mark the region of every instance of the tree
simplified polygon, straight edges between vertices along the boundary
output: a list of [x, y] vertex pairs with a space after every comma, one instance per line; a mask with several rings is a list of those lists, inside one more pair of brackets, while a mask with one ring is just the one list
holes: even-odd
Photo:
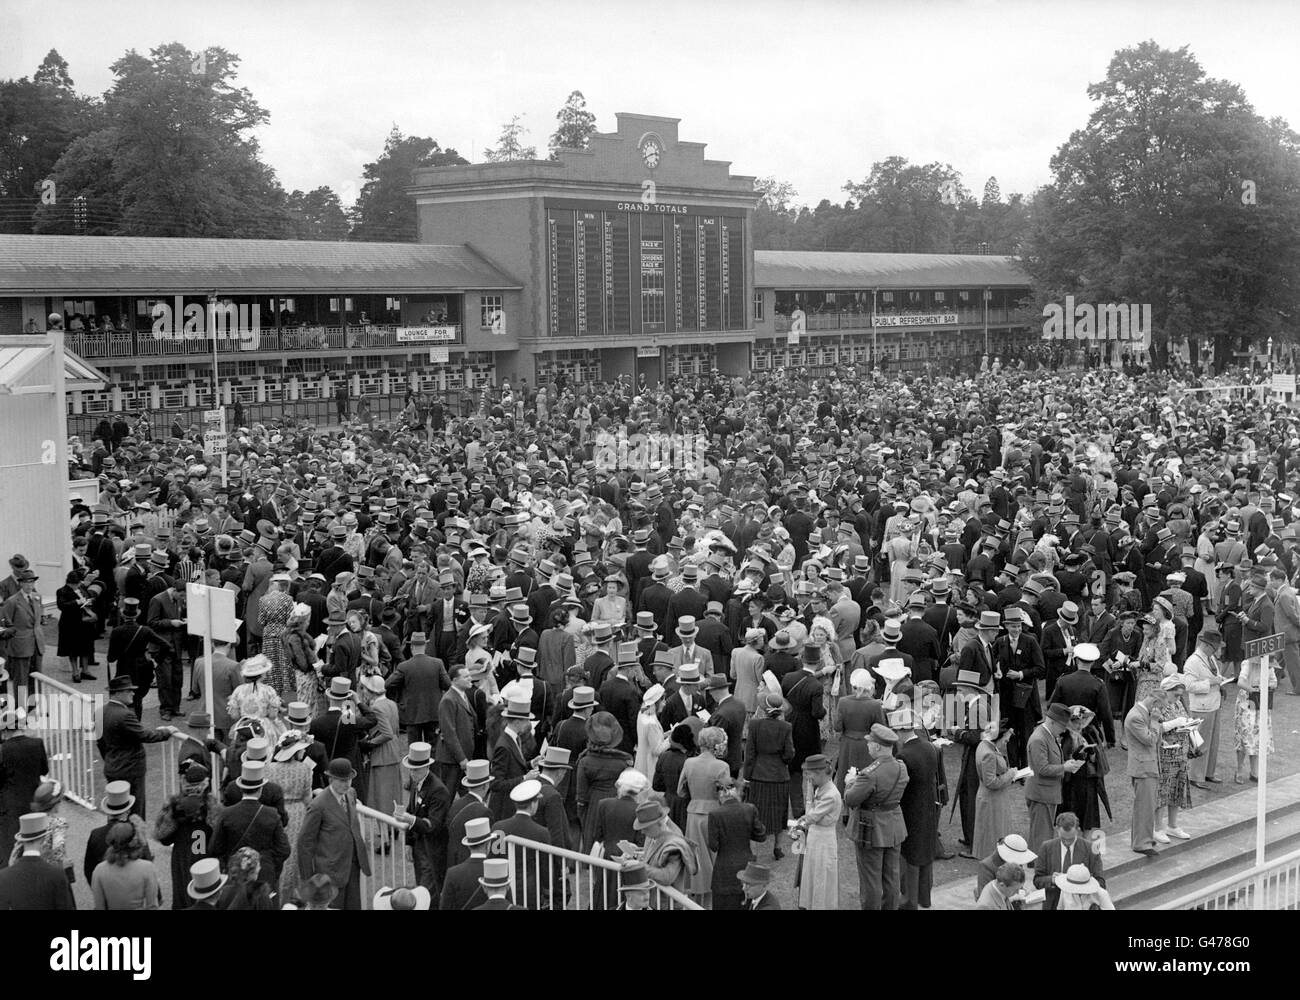
[[299, 239], [320, 240], [343, 240], [348, 237], [350, 229], [348, 219], [337, 194], [329, 186], [321, 186], [310, 192], [295, 190], [288, 195], [286, 203], [294, 225], [294, 236]]
[[1150, 41], [1115, 53], [1104, 80], [1087, 88], [1095, 106], [1085, 127], [1073, 133], [1052, 159], [1053, 182], [1036, 196], [1031, 228], [1026, 240], [1025, 265], [1033, 277], [1036, 306], [1060, 302], [1070, 293], [1080, 302], [1151, 305], [1154, 356], [1162, 364], [1170, 344], [1187, 339], [1194, 358], [1202, 335], [1215, 337], [1218, 365], [1224, 365], [1232, 338], [1292, 337], [1289, 320], [1300, 310], [1300, 290], [1291, 278], [1300, 266], [1300, 138], [1280, 120], [1265, 121], [1256, 114], [1238, 85], [1208, 77], [1188, 49], [1165, 50]]
[[486, 149], [484, 155], [487, 162], [503, 162], [517, 160], [535, 159], [538, 154], [534, 146], [523, 146], [523, 140], [528, 131], [521, 125], [521, 115], [514, 115], [510, 122], [505, 124], [495, 149]]
[[414, 200], [408, 192], [416, 168], [464, 164], [468, 162], [453, 148], [442, 149], [437, 141], [429, 137], [406, 136], [394, 125], [385, 141], [383, 152], [376, 161], [366, 164], [363, 171], [364, 184], [350, 213], [352, 228], [350, 237], [355, 240], [392, 241], [414, 241], [419, 237]]
[[987, 207], [1001, 203], [1001, 197], [1000, 188], [996, 177], [990, 176], [987, 180], [984, 187], [983, 198], [981, 203], [982, 207]]
[[34, 218], [37, 232], [71, 232], [72, 220], [66, 205], [78, 194], [87, 198], [88, 234], [218, 237], [283, 237], [293, 231], [283, 192], [272, 170], [261, 161], [253, 131], [269, 118], [247, 90], [233, 84], [239, 58], [219, 47], [193, 53], [177, 42], [153, 49], [147, 58], [131, 50], [111, 66], [116, 80], [103, 99], [95, 127], [70, 144], [51, 171], [59, 193], [59, 205], [40, 205]]
[[0, 232], [31, 233], [36, 209], [44, 204], [50, 212], [64, 211], [71, 220], [71, 193], [60, 190], [53, 177], [55, 164], [73, 142], [92, 127], [96, 109], [94, 103], [75, 94], [66, 63], [56, 50], [50, 50], [31, 80], [25, 78], [0, 82]]
[[558, 159], [558, 149], [585, 150], [592, 135], [596, 132], [595, 115], [586, 109], [585, 96], [576, 89], [568, 97], [565, 103], [555, 115], [559, 125], [551, 137], [549, 145], [551, 159]]

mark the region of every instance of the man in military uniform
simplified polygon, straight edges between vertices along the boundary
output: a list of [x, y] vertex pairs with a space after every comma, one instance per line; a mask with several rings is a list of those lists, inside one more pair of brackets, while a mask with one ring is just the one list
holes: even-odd
[[898, 737], [892, 730], [880, 724], [873, 724], [866, 743], [873, 762], [846, 783], [845, 802], [851, 809], [850, 833], [854, 840], [859, 876], [861, 909], [866, 910], [898, 910], [900, 883], [900, 849], [907, 833], [900, 806], [901, 799], [908, 782], [907, 767], [893, 756]]

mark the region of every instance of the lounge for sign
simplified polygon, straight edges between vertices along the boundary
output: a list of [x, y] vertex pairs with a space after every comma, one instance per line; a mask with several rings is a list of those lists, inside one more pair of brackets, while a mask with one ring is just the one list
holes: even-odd
[[427, 326], [425, 327], [404, 327], [396, 329], [396, 338], [398, 342], [445, 341], [455, 340], [456, 326]]

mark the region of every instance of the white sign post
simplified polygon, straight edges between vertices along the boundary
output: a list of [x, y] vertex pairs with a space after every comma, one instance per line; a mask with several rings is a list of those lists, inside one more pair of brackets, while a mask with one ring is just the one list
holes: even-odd
[[221, 481], [223, 489], [228, 487], [228, 439], [224, 406], [215, 409], [203, 411], [203, 418], [205, 426], [204, 435], [204, 450], [207, 455], [219, 454], [221, 462]]
[[[1270, 732], [1269, 703], [1269, 689], [1271, 677], [1271, 654], [1283, 650], [1283, 637], [1280, 633], [1247, 642], [1244, 651], [1248, 658], [1257, 654], [1260, 663], [1258, 681], [1259, 690], [1258, 721], [1258, 778], [1257, 797], [1256, 868], [1265, 864], [1266, 833], [1266, 792], [1268, 751]], [[1254, 909], [1266, 909], [1267, 876], [1261, 876], [1255, 881]]]
[[[204, 669], [205, 703], [209, 721], [209, 738], [215, 738], [212, 677], [213, 647], [214, 638], [229, 642], [237, 641], [238, 621], [235, 617], [235, 595], [233, 591], [197, 583], [187, 583], [187, 630], [190, 635], [203, 636], [205, 669]], [[214, 771], [214, 785], [217, 779]]]

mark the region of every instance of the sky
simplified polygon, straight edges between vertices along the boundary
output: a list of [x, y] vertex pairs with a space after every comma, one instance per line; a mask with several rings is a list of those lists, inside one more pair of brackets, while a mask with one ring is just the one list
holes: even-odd
[[543, 157], [557, 111], [572, 89], [582, 90], [602, 132], [614, 130], [616, 111], [679, 117], [681, 139], [707, 143], [707, 157], [731, 161], [733, 173], [775, 177], [793, 184], [800, 204], [843, 200], [843, 184], [867, 177], [873, 163], [892, 155], [951, 164], [978, 197], [988, 176], [997, 176], [1002, 193], [1028, 193], [1050, 180], [1050, 156], [1089, 116], [1088, 84], [1102, 80], [1114, 51], [1152, 38], [1164, 48], [1189, 47], [1209, 75], [1239, 83], [1259, 113], [1300, 127], [1300, 3], [1247, 0], [1238, 3], [1155, 0], [1130, 3], [1042, 0], [799, 0], [629, 0], [549, 1], [283, 0], [146, 0], [123, 5], [51, 0], [5, 0], [0, 9], [0, 79], [31, 75], [51, 47], [62, 53], [79, 92], [102, 94], [114, 80], [108, 66], [126, 52], [178, 41], [195, 50], [215, 44], [241, 56], [238, 80], [271, 115], [258, 134], [264, 158], [288, 190], [329, 185], [350, 205], [360, 185], [363, 165], [377, 157], [392, 124], [408, 135], [428, 135], [476, 163], [516, 113]]

